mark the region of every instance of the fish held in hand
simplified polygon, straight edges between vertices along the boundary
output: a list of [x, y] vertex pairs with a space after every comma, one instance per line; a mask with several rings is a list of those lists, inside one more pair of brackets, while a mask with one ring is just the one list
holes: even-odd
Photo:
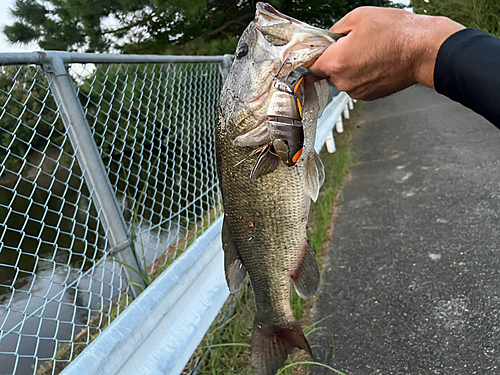
[[310, 347], [290, 307], [290, 289], [293, 280], [296, 292], [304, 299], [311, 298], [317, 290], [320, 278], [315, 256], [306, 236], [307, 223], [311, 199], [316, 200], [324, 178], [323, 164], [314, 150], [316, 123], [328, 96], [329, 87], [326, 81], [301, 84], [303, 141], [303, 151], [291, 166], [285, 164], [269, 150], [270, 138], [267, 113], [271, 97], [276, 90], [272, 80], [282, 78], [298, 67], [308, 67], [339, 36], [306, 24], [280, 13], [268, 4], [258, 2], [255, 18], [244, 31], [237, 47], [233, 64], [221, 94], [216, 138], [218, 175], [224, 203], [224, 221], [222, 233], [226, 279], [231, 292], [237, 291], [242, 285], [248, 272], [254, 294], [256, 309], [252, 338], [252, 363], [256, 375], [275, 375], [295, 346], [312, 355]]

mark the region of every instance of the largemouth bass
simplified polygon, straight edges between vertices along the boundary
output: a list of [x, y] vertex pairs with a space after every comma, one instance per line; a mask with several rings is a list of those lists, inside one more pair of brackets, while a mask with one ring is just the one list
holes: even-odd
[[296, 346], [312, 354], [310, 347], [290, 307], [290, 290], [292, 279], [298, 294], [305, 299], [311, 298], [317, 290], [320, 278], [315, 255], [308, 243], [306, 232], [311, 198], [316, 200], [324, 177], [323, 164], [314, 150], [316, 123], [321, 111], [321, 101], [326, 102], [327, 91], [316, 88], [328, 86], [311, 83], [302, 84], [304, 141], [302, 154], [294, 166], [288, 166], [280, 162], [269, 165], [262, 163], [258, 178], [250, 178], [259, 157], [259, 150], [270, 142], [269, 130], [266, 125], [266, 114], [270, 99], [275, 90], [273, 80], [284, 76], [299, 66], [310, 66], [328, 46], [341, 36], [311, 26], [280, 13], [268, 4], [258, 2], [255, 17], [241, 36], [231, 70], [221, 93], [216, 142], [217, 152], [217, 166], [224, 207], [224, 221], [222, 234], [226, 279], [231, 292], [240, 289], [248, 272], [254, 293], [256, 309], [252, 338], [252, 364], [256, 375], [274, 375]]

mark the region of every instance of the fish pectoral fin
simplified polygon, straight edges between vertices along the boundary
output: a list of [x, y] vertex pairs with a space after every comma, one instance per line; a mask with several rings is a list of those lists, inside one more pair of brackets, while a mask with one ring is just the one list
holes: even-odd
[[224, 264], [226, 280], [229, 289], [231, 293], [238, 291], [243, 285], [246, 275], [246, 270], [238, 254], [237, 248], [231, 235], [227, 221], [227, 219], [224, 219], [222, 231], [222, 240], [224, 255]]
[[282, 367], [288, 356], [296, 347], [304, 350], [314, 359], [310, 346], [297, 320], [292, 316], [289, 321], [282, 326], [266, 323], [269, 319], [268, 314], [261, 314], [257, 311], [253, 326], [252, 341], [252, 366], [254, 367], [255, 375], [275, 375], [278, 370]]
[[263, 152], [259, 157], [255, 165], [252, 170], [250, 177], [253, 180], [259, 179], [259, 178], [272, 172], [278, 168], [280, 160], [277, 156], [271, 153], [268, 148], [268, 150]]
[[325, 175], [324, 168], [323, 164], [318, 154], [314, 151], [309, 153], [306, 160], [305, 171], [305, 191], [308, 196], [310, 196], [313, 201], [316, 201], [319, 195], [319, 191], [325, 179]]
[[237, 137], [233, 140], [233, 144], [240, 147], [254, 147], [269, 143], [270, 141], [270, 136], [269, 131], [267, 127], [266, 117], [262, 117], [264, 118], [259, 119], [256, 125], [249, 131]]
[[296, 292], [301, 298], [306, 299], [313, 297], [319, 287], [320, 279], [320, 275], [315, 254], [307, 242], [302, 250], [302, 258], [295, 272], [292, 276]]

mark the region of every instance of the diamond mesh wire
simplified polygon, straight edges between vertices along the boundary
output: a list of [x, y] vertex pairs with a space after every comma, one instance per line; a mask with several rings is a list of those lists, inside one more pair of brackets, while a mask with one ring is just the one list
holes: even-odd
[[218, 100], [222, 83], [219, 63], [186, 63], [182, 64], [114, 65], [98, 65], [90, 64], [73, 66], [72, 73], [81, 84], [78, 88], [78, 93], [113, 187], [131, 231], [134, 235], [139, 257], [153, 278], [167, 266], [206, 228], [221, 214], [221, 202], [217, 182], [215, 164], [215, 126]]
[[[106, 228], [89, 189], [62, 121], [60, 111], [50, 91], [50, 84], [40, 66], [0, 66], [0, 374], [57, 374], [101, 332], [130, 302], [126, 292], [130, 286], [122, 276], [122, 265], [104, 260], [110, 257]], [[69, 69], [97, 146], [135, 244], [139, 260], [143, 262], [151, 281], [176, 259], [221, 213], [221, 203], [216, 181], [214, 136], [217, 102], [222, 83], [218, 63], [192, 64], [105, 65], [73, 64]]]

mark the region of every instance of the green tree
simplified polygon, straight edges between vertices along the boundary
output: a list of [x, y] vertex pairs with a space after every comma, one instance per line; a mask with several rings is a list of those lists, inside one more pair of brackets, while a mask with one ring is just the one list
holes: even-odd
[[[17, 173], [22, 166], [22, 160], [27, 153], [36, 150], [43, 153], [47, 148], [50, 140], [60, 146], [64, 129], [56, 111], [57, 106], [51, 94], [44, 74], [39, 68], [31, 66], [23, 67], [5, 66], [0, 68], [0, 164]], [[0, 176], [5, 171], [0, 168]]]
[[[50, 0], [16, 0], [12, 13], [18, 19], [14, 24], [5, 26], [4, 33], [12, 43], [38, 42], [41, 48], [55, 50], [120, 51], [128, 53], [184, 54], [213, 54], [232, 53], [239, 36], [254, 16], [256, 0], [237, 1], [229, 0]], [[284, 13], [314, 25], [327, 28], [337, 19], [353, 8], [364, 5], [392, 6], [392, 0], [270, 0], [271, 4]]]
[[500, 1], [494, 0], [412, 0], [410, 6], [413, 6], [415, 13], [443, 16], [448, 17], [468, 27], [481, 29], [500, 38]]

